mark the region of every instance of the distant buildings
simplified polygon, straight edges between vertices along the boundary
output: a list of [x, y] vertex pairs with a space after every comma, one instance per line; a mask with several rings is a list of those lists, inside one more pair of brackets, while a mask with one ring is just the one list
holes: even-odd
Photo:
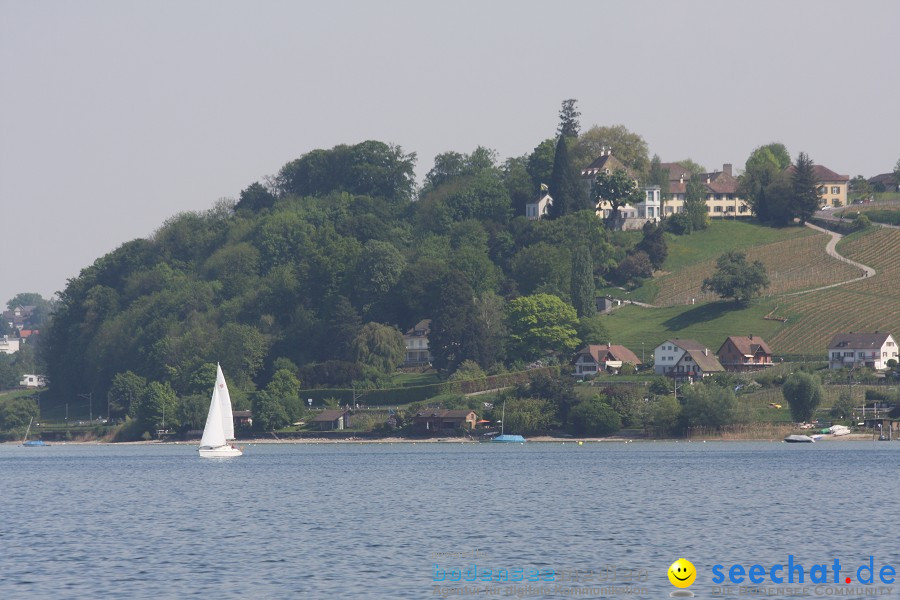
[[888, 360], [898, 360], [898, 347], [895, 339], [888, 333], [850, 333], [837, 333], [828, 344], [827, 356], [830, 369], [853, 368], [867, 367], [877, 370], [886, 369]]
[[676, 338], [668, 340], [656, 347], [654, 351], [654, 373], [672, 377], [676, 379], [701, 379], [708, 376], [726, 371], [714, 354], [702, 344], [693, 340]]
[[429, 348], [428, 335], [430, 331], [431, 319], [425, 319], [420, 321], [403, 335], [405, 350], [404, 367], [426, 366], [430, 364], [432, 359]]

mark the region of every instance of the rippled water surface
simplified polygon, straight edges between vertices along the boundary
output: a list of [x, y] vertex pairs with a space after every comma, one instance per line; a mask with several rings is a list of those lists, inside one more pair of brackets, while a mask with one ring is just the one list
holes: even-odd
[[[670, 563], [684, 555], [699, 569], [692, 590], [698, 597], [727, 597], [712, 584], [712, 565], [787, 563], [788, 555], [809, 566], [838, 560], [854, 568], [874, 557], [875, 566], [892, 565], [900, 572], [900, 443], [836, 442], [814, 444], [641, 442], [571, 444], [400, 444], [254, 445], [237, 460], [201, 460], [191, 445], [56, 445], [46, 448], [0, 447], [0, 598], [428, 598], [452, 593], [466, 582], [448, 582], [452, 569], [475, 565], [480, 569], [552, 569], [568, 591], [599, 587], [598, 582], [561, 580], [565, 572], [584, 571], [644, 574], [640, 594], [618, 597], [665, 598], [674, 590], [665, 574]], [[570, 598], [562, 588], [543, 588], [526, 597]], [[448, 578], [435, 584], [435, 567]], [[503, 583], [497, 593], [516, 591]], [[899, 585], [886, 597], [900, 597]], [[482, 590], [472, 597], [492, 597]]]

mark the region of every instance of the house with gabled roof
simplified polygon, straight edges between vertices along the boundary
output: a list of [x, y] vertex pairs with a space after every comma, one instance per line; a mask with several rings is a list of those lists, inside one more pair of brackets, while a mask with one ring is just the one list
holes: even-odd
[[[733, 164], [725, 163], [721, 171], [714, 171], [700, 174], [700, 180], [704, 187], [705, 197], [708, 213], [712, 217], [750, 217], [752, 212], [749, 206], [739, 194], [739, 181], [733, 174]], [[678, 163], [662, 163], [661, 167], [669, 172], [668, 190], [669, 198], [665, 203], [664, 214], [669, 215], [684, 211], [687, 184], [693, 174]]]
[[[840, 175], [828, 168], [822, 165], [814, 164], [813, 169], [814, 177], [817, 183], [817, 191], [819, 195], [820, 206], [828, 206], [833, 207], [846, 206], [848, 202], [849, 175]], [[795, 171], [795, 165], [790, 165], [787, 170], [790, 174]]]
[[878, 332], [870, 333], [839, 333], [833, 336], [828, 345], [828, 360], [830, 369], [853, 368], [865, 367], [880, 370], [886, 369], [888, 360], [898, 360], [898, 349], [896, 341], [891, 334]]
[[654, 349], [654, 369], [655, 373], [679, 379], [699, 379], [725, 371], [715, 354], [702, 344], [694, 340], [676, 338], [665, 341]]
[[453, 430], [463, 428], [471, 430], [474, 429], [477, 423], [477, 416], [475, 412], [471, 410], [428, 409], [417, 412], [413, 420], [417, 428], [422, 431], [435, 432]]
[[404, 367], [425, 366], [429, 365], [432, 359], [429, 347], [428, 333], [429, 335], [431, 319], [423, 319], [405, 333], [403, 337], [405, 348]]
[[617, 372], [625, 364], [639, 365], [642, 363], [633, 352], [624, 346], [618, 345], [604, 344], [606, 345], [587, 345], [576, 353], [573, 360], [574, 368], [573, 376], [580, 377], [595, 375], [602, 370]]
[[900, 183], [893, 172], [877, 175], [867, 180], [872, 190], [877, 193], [890, 192], [900, 192]]
[[764, 340], [751, 334], [747, 336], [729, 336], [716, 353], [718, 360], [726, 371], [735, 372], [751, 371], [763, 369], [773, 364], [772, 352]]
[[540, 196], [534, 201], [526, 204], [526, 218], [529, 220], [540, 220], [548, 215], [553, 202], [553, 199], [547, 190], [542, 190]]
[[[632, 206], [620, 206], [618, 219], [614, 225], [617, 229], [640, 229], [647, 222], [657, 222], [662, 218], [661, 209], [661, 191], [659, 186], [643, 186], [642, 190], [644, 195], [644, 200]], [[634, 172], [612, 154], [612, 149], [607, 147], [602, 150], [601, 155], [581, 171], [582, 181], [589, 194], [597, 176], [602, 173], [609, 175], [618, 170], [622, 170], [638, 184], [640, 179]], [[596, 214], [606, 219], [610, 216], [612, 205], [607, 201], [601, 200], [596, 208]]]
[[310, 422], [319, 430], [342, 430], [350, 427], [350, 421], [351, 411], [348, 409], [326, 409], [319, 412]]

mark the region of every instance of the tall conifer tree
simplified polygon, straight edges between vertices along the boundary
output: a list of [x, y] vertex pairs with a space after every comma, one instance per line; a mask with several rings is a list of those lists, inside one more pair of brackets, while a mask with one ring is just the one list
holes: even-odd
[[791, 182], [792, 186], [792, 214], [805, 223], [818, 210], [820, 201], [817, 189], [818, 183], [816, 179], [813, 161], [804, 152], [800, 152], [797, 159]]

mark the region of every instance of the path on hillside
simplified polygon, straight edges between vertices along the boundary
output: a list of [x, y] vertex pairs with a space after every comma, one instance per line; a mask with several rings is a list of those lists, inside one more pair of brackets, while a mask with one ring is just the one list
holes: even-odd
[[862, 280], [875, 275], [876, 273], [875, 269], [844, 257], [836, 251], [836, 246], [843, 235], [806, 222], [806, 226], [817, 231], [825, 233], [832, 237], [826, 246], [826, 253], [830, 256], [860, 269], [863, 274], [858, 277], [841, 282], [802, 291], [783, 294], [780, 296], [792, 296], [805, 294], [841, 286], [850, 283]]
[[[777, 297], [785, 297], [805, 294], [832, 288], [844, 285], [865, 279], [876, 274], [876, 270], [873, 268], [847, 258], [837, 252], [836, 247], [837, 243], [842, 239], [843, 235], [806, 222], [806, 226], [814, 230], [830, 235], [832, 237], [827, 244], [825, 250], [828, 255], [836, 259], [858, 268], [861, 270], [862, 274], [858, 277], [836, 283], [801, 291], [782, 294], [777, 295]], [[626, 299], [622, 299], [622, 304], [617, 306], [612, 307], [611, 311], [627, 304], [630, 304], [646, 308], [661, 308], [660, 306]]]

